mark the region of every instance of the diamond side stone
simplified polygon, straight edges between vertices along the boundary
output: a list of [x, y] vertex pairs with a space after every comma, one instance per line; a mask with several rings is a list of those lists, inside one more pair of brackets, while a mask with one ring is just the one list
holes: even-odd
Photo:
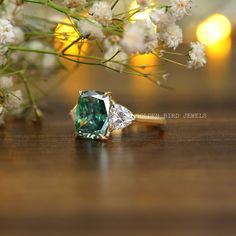
[[110, 112], [109, 116], [111, 129], [115, 130], [116, 129], [122, 129], [126, 127], [132, 123], [135, 119], [135, 117], [130, 110], [129, 110], [125, 107], [119, 104], [113, 104], [110, 110]]

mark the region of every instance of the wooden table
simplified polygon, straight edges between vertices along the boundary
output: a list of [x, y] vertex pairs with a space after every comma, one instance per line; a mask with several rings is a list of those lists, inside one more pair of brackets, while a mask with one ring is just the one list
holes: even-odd
[[[99, 235], [119, 236], [123, 235], [164, 236], [221, 236], [236, 235], [236, 144], [235, 77], [235, 67], [232, 60], [227, 70], [219, 72], [220, 67], [215, 66], [216, 73], [205, 71], [190, 72], [181, 70], [176, 74], [177, 67], [169, 68], [176, 79], [172, 81], [178, 92], [171, 93], [161, 90], [155, 91], [146, 83], [123, 80], [118, 75], [114, 75], [114, 80], [104, 76], [104, 72], [95, 71], [79, 82], [79, 88], [111, 89], [115, 94], [115, 98], [136, 112], [176, 112], [181, 115], [179, 119], [169, 119], [165, 131], [155, 127], [136, 124], [113, 136], [106, 142], [74, 139], [74, 127], [68, 115], [69, 109], [76, 100], [74, 90], [77, 80], [76, 75], [70, 86], [64, 84], [64, 95], [54, 95], [49, 99], [52, 110], [46, 110], [44, 122], [40, 125], [34, 125], [30, 122], [16, 122], [8, 123], [6, 128], [0, 131], [0, 235], [57, 235], [82, 235]], [[185, 119], [181, 116], [186, 112], [207, 113], [207, 119]], [[93, 80], [94, 77], [101, 77], [101, 80]]]

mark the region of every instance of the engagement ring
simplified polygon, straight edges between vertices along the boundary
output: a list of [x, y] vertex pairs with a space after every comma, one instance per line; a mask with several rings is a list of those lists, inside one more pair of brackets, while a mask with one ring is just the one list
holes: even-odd
[[125, 107], [117, 103], [113, 100], [111, 92], [87, 91], [80, 91], [80, 95], [78, 100], [78, 104], [72, 109], [70, 113], [73, 120], [75, 124], [76, 131], [76, 135], [82, 138], [91, 139], [107, 139], [112, 131], [125, 128], [134, 122], [143, 122], [150, 123], [158, 125], [164, 125], [166, 122], [165, 118], [153, 115], [134, 114], [129, 110]]

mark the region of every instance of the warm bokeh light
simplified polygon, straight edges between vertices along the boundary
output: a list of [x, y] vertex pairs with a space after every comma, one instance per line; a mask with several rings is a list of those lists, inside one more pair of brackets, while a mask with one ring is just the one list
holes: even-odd
[[224, 15], [218, 14], [214, 14], [209, 17], [203, 22], [198, 26], [196, 34], [199, 41], [207, 46], [210, 46], [218, 44], [221, 41], [225, 40], [230, 37], [232, 27], [230, 21]]
[[[136, 70], [147, 74], [156, 72], [157, 67], [155, 66], [158, 62], [158, 61], [156, 56], [152, 54], [146, 54], [142, 55], [136, 55], [131, 58], [131, 63], [135, 68]], [[147, 79], [134, 75], [135, 83], [133, 86], [134, 91], [138, 91], [142, 93], [143, 94], [147, 94], [150, 96], [153, 92], [153, 94], [156, 93], [156, 88], [152, 83], [148, 83]], [[145, 11], [137, 13], [131, 18], [132, 21], [139, 20], [146, 20], [150, 22], [151, 23], [149, 16], [151, 9], [146, 9]], [[131, 3], [130, 8], [130, 10], [134, 9], [138, 9], [139, 7], [136, 0], [135, 0]]]
[[[149, 12], [150, 14], [151, 10], [150, 8], [144, 11], [140, 12], [139, 12], [133, 15], [131, 19], [132, 20], [141, 20], [145, 19], [146, 20], [151, 21], [149, 17]], [[138, 5], [136, 0], [135, 0], [131, 3], [130, 8], [130, 10], [134, 10], [135, 11], [137, 9], [139, 9], [139, 5]]]
[[226, 39], [221, 41], [211, 46], [208, 46], [206, 49], [207, 57], [212, 60], [214, 61], [218, 59], [221, 59], [221, 63], [222, 63], [222, 59], [224, 59], [228, 58], [230, 53], [232, 44], [231, 39], [232, 38], [228, 38]]
[[[140, 72], [147, 74], [153, 73], [151, 74], [153, 74], [157, 72], [157, 65], [158, 61], [156, 56], [152, 54], [145, 54], [143, 55], [136, 55], [131, 58], [131, 62], [135, 69]], [[134, 80], [133, 87], [133, 91], [136, 93], [138, 91], [146, 98], [142, 98], [144, 99], [149, 97], [156, 93], [157, 90], [155, 85], [149, 81], [145, 78], [141, 76], [137, 75], [133, 75], [132, 77]]]
[[157, 59], [157, 57], [155, 55], [151, 54], [145, 54], [141, 55], [136, 55], [132, 57], [131, 62], [132, 60], [132, 65], [135, 66], [135, 69], [141, 72], [146, 73], [150, 73], [156, 71]]
[[[78, 31], [72, 26], [70, 21], [67, 17], [66, 19], [62, 19], [62, 22], [64, 23], [58, 24], [58, 25], [55, 30], [55, 47], [58, 51], [62, 51], [64, 49], [68, 46], [80, 36]], [[87, 50], [88, 44], [80, 41], [81, 42], [77, 43], [70, 47], [66, 51], [67, 54], [78, 55], [85, 55], [85, 54]]]
[[[157, 63], [157, 59], [154, 55], [150, 54], [146, 54], [142, 55], [138, 55], [134, 56], [131, 60], [133, 65], [134, 64], [136, 66], [141, 66], [151, 64], [156, 64]], [[132, 17], [132, 20], [147, 20], [151, 22], [149, 16], [149, 12], [150, 14], [151, 9], [147, 9], [147, 10], [137, 13]], [[139, 5], [138, 5], [136, 0], [135, 0], [131, 3], [130, 8], [130, 10], [135, 9], [139, 9]], [[153, 71], [153, 68], [149, 67], [146, 67], [145, 72], [149, 72]]]

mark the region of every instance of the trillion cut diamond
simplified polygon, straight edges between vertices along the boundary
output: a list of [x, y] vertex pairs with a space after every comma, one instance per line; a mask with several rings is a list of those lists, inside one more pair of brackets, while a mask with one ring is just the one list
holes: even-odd
[[110, 125], [111, 129], [115, 130], [116, 129], [122, 129], [126, 127], [132, 123], [135, 119], [135, 117], [128, 109], [123, 106], [119, 104], [113, 104], [112, 108], [111, 106], [109, 117], [110, 121]]

